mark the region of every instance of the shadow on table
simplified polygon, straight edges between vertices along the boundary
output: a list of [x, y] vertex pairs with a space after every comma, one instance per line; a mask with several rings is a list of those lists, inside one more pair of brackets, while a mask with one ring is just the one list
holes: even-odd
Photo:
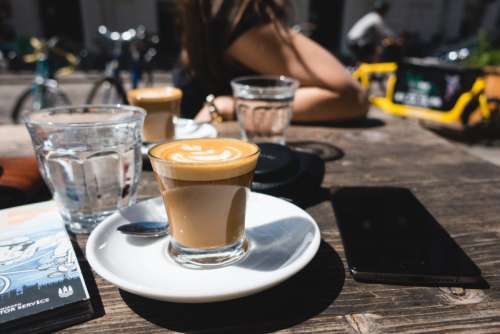
[[443, 127], [439, 127], [428, 124], [422, 122], [421, 125], [425, 128], [440, 136], [452, 141], [458, 142], [467, 145], [479, 145], [487, 147], [500, 147], [500, 130], [499, 126], [479, 126], [467, 128], [463, 130]]
[[[299, 257], [308, 247], [315, 234], [315, 229], [313, 224], [308, 220], [302, 217], [297, 216], [275, 221], [271, 223], [249, 228], [245, 231], [251, 246], [248, 254], [245, 259], [240, 262], [236, 266], [242, 267], [257, 271], [273, 271], [287, 266]], [[290, 250], [296, 250], [291, 253]]]
[[297, 172], [288, 181], [265, 188], [262, 187], [258, 188], [253, 184], [252, 190], [255, 191], [286, 199], [304, 209], [329, 199], [329, 190], [321, 187], [325, 172], [325, 162], [333, 161], [341, 159], [344, 155], [343, 150], [335, 146], [328, 143], [316, 141], [292, 141], [287, 144], [293, 151], [299, 162]]
[[295, 204], [304, 209], [315, 205], [329, 199], [330, 195], [330, 190], [326, 188], [321, 187], [324, 178], [325, 170], [325, 163], [342, 159], [345, 155], [343, 149], [328, 143], [316, 141], [294, 141], [287, 144], [296, 151], [301, 160], [305, 161], [303, 168], [303, 172], [302, 177], [297, 180], [290, 188], [285, 197], [290, 198]]
[[296, 325], [324, 311], [337, 297], [341, 291], [344, 284], [345, 276], [344, 266], [335, 250], [328, 244], [322, 241], [318, 252], [309, 265], [291, 278], [278, 286], [254, 295], [230, 301], [200, 304], [183, 304], [157, 301], [145, 298], [120, 290], [121, 295], [126, 304], [140, 316], [157, 325], [171, 330], [183, 332], [217, 332], [258, 333], [275, 331]]
[[329, 194], [329, 190], [322, 188], [321, 185], [323, 181], [325, 172], [325, 163], [326, 159], [339, 159], [344, 155], [343, 151], [331, 145], [317, 142], [296, 142], [293, 147], [301, 162], [301, 170], [299, 176], [288, 186], [281, 190], [276, 188], [277, 191], [269, 192], [270, 195], [287, 198], [300, 207], [304, 209], [315, 205], [324, 201]]
[[90, 302], [92, 307], [92, 314], [90, 314], [88, 318], [83, 320], [84, 321], [95, 319], [101, 317], [105, 315], [105, 311], [94, 276], [91, 269], [89, 264], [86, 259], [76, 240], [75, 236], [70, 231], [71, 242], [81, 270], [90, 298]]
[[385, 126], [386, 123], [382, 120], [377, 118], [367, 118], [363, 118], [363, 119], [343, 121], [333, 121], [327, 122], [323, 121], [313, 122], [294, 122], [295, 125], [308, 126], [336, 127], [339, 128], [373, 128]]
[[287, 145], [294, 150], [300, 153], [304, 153], [316, 155], [319, 158], [324, 162], [340, 160], [345, 156], [344, 151], [340, 148], [334, 145], [325, 142], [306, 140], [300, 141], [291, 141], [287, 142]]

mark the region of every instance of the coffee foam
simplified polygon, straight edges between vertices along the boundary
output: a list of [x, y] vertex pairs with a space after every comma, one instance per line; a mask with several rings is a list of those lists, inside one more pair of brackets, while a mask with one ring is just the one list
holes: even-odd
[[257, 161], [259, 148], [256, 145], [233, 139], [220, 139], [196, 139], [175, 141], [158, 145], [150, 150], [151, 159], [155, 172], [160, 175], [175, 179], [197, 181], [220, 180], [235, 177], [249, 173], [255, 168]]
[[152, 103], [167, 102], [176, 100], [180, 100], [182, 96], [182, 92], [180, 89], [173, 87], [168, 86], [164, 87], [150, 87], [140, 88], [128, 91], [127, 94], [130, 103], [141, 103], [139, 104]]

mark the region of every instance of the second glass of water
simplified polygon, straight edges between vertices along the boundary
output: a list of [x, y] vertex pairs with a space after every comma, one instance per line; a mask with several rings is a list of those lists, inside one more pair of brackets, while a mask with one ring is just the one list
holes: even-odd
[[286, 132], [290, 124], [292, 113], [292, 106], [296, 90], [298, 86], [298, 81], [288, 77], [282, 76], [247, 76], [234, 79], [231, 83], [235, 100], [235, 108], [243, 139], [254, 142], [272, 142], [284, 145], [286, 141]]
[[135, 203], [142, 166], [141, 146], [142, 142], [142, 130], [145, 114], [143, 109], [135, 107], [106, 105], [100, 106], [85, 106], [63, 107], [47, 109], [28, 115], [25, 119], [35, 150], [40, 170], [51, 191], [65, 223], [70, 230], [76, 233], [88, 233], [103, 219], [118, 209], [123, 208]]

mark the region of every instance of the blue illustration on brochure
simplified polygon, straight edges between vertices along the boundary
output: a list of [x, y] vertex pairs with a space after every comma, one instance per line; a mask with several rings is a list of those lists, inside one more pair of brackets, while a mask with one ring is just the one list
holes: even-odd
[[0, 211], [0, 323], [28, 315], [37, 313], [75, 302], [88, 299], [88, 293], [69, 237], [57, 212], [44, 212], [30, 219], [21, 222], [9, 223], [9, 215]]

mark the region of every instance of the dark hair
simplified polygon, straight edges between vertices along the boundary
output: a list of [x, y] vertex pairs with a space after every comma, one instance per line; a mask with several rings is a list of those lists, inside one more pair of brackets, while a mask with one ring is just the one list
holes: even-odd
[[266, 23], [283, 24], [286, 16], [285, 0], [242, 0], [234, 1], [212, 0], [183, 0], [179, 2], [182, 37], [182, 46], [187, 57], [186, 61], [191, 74], [197, 76], [201, 82], [216, 89], [228, 84], [230, 79], [228, 71], [228, 62], [224, 53], [234, 40], [248, 28], [247, 24], [259, 24]]
[[390, 7], [389, 3], [384, 0], [376, 0], [374, 3], [374, 10], [382, 15], [386, 14], [389, 11]]

